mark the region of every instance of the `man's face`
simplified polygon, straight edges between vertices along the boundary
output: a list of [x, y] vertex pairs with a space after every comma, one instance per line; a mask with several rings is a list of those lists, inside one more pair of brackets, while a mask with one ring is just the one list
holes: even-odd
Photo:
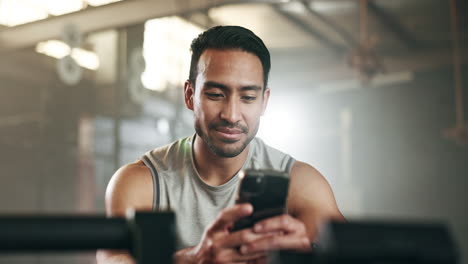
[[262, 65], [258, 57], [251, 53], [239, 50], [223, 50], [207, 49], [201, 55], [198, 65], [198, 74], [196, 78], [196, 88], [187, 82], [185, 86], [185, 102], [188, 108], [193, 110], [195, 118], [195, 130], [212, 152], [221, 157], [234, 157], [240, 154], [255, 136], [259, 128], [260, 116], [264, 113], [270, 93], [269, 88], [264, 91], [263, 72]]

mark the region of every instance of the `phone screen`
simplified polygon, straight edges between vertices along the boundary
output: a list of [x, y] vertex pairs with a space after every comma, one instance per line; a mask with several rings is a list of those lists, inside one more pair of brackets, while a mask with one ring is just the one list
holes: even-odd
[[251, 203], [254, 209], [251, 215], [236, 222], [232, 230], [233, 231], [251, 227], [257, 222], [261, 220], [286, 213], [286, 203], [289, 185], [289, 178], [287, 173], [279, 171], [269, 170], [245, 170], [243, 173], [237, 197], [236, 203]]

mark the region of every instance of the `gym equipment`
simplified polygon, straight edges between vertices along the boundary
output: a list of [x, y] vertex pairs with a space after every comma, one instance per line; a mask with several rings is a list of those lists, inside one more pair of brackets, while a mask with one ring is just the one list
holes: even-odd
[[312, 253], [279, 252], [272, 257], [271, 264], [288, 263], [300, 263], [341, 264], [350, 263], [371, 264], [375, 263], [402, 264], [454, 264], [459, 262], [459, 253], [447, 227], [441, 223], [409, 222], [369, 221], [351, 221], [349, 222], [329, 222], [325, 227], [321, 229], [318, 241]]
[[175, 250], [175, 217], [173, 213], [165, 212], [138, 212], [134, 213], [130, 212], [126, 218], [107, 218], [103, 216], [88, 216], [80, 215], [58, 216], [0, 216], [0, 253], [11, 253], [55, 251], [81, 251], [103, 249], [128, 249], [139, 264], [154, 264], [156, 259], [159, 263], [172, 263], [172, 255]]
[[[13, 253], [47, 251], [76, 251], [106, 249], [128, 249], [135, 258], [138, 264], [172, 263], [172, 256], [175, 251], [175, 242], [176, 238], [174, 213], [150, 212], [139, 212], [128, 214], [127, 218], [107, 218], [103, 216], [0, 216], [0, 253]], [[325, 264], [391, 264], [456, 264], [460, 261], [457, 248], [446, 225], [439, 223], [410, 222], [360, 221], [350, 221], [348, 222], [329, 222], [320, 232], [319, 238], [312, 253], [302, 253], [282, 251], [272, 253], [269, 259], [269, 264], [302, 263]]]

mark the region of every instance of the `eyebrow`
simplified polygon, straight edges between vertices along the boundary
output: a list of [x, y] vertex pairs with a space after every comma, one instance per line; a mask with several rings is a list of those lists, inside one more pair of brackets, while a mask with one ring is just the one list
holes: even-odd
[[[227, 85], [213, 81], [208, 81], [204, 83], [204, 86], [210, 88], [218, 88], [222, 90], [227, 90], [229, 89]], [[246, 85], [248, 86], [243, 86], [239, 89], [242, 91], [261, 91], [262, 89], [262, 87], [255, 85]]]

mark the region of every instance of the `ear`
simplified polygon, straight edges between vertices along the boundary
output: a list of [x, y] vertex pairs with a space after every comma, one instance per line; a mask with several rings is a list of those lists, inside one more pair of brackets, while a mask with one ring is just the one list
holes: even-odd
[[263, 116], [264, 113], [267, 107], [270, 95], [270, 88], [265, 88], [265, 90], [263, 94], [262, 110], [261, 115]]
[[188, 109], [193, 111], [194, 109], [193, 99], [194, 93], [194, 88], [189, 80], [186, 80], [184, 84], [184, 98], [185, 104]]

